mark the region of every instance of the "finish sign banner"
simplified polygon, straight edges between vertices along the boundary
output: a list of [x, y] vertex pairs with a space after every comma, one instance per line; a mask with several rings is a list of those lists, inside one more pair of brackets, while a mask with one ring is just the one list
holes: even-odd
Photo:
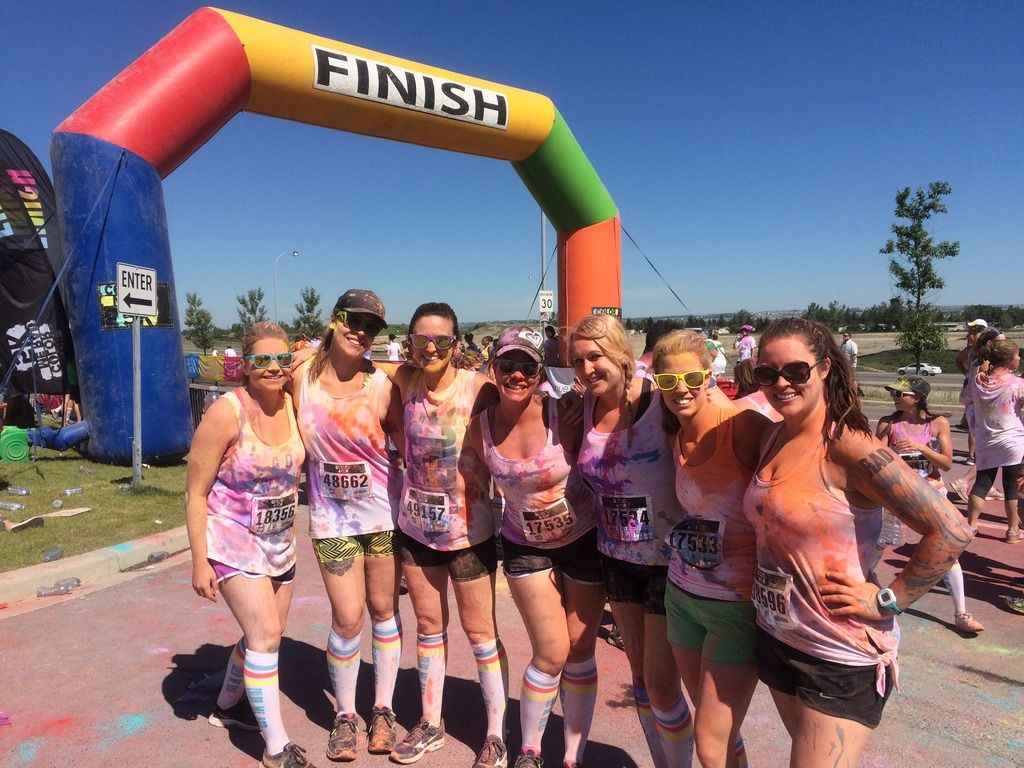
[[53, 186], [45, 170], [28, 147], [11, 133], [0, 129], [0, 325], [4, 338], [0, 346], [0, 383], [10, 374], [8, 389], [11, 394], [45, 393], [56, 394], [65, 392], [65, 365], [68, 334], [66, 317], [59, 293], [55, 293], [45, 311], [40, 315], [44, 300], [55, 280], [54, 270], [47, 252], [48, 248], [59, 248], [59, 238], [53, 237], [56, 224]]

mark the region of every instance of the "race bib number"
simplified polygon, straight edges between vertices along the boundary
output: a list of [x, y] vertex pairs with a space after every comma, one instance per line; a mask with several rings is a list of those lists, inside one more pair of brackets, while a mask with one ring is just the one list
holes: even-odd
[[916, 470], [921, 477], [925, 478], [929, 477], [932, 471], [932, 467], [931, 462], [927, 459], [919, 452], [904, 454], [900, 454], [901, 458], [913, 469]]
[[601, 496], [603, 518], [608, 535], [613, 539], [624, 542], [634, 542], [649, 541], [655, 538], [651, 519], [650, 498], [646, 496], [621, 497], [617, 496]]
[[793, 626], [789, 617], [790, 597], [792, 589], [793, 579], [791, 575], [775, 571], [770, 571], [758, 566], [752, 589], [752, 599], [759, 614], [770, 625], [779, 628], [789, 628]]
[[667, 542], [687, 566], [702, 570], [710, 570], [722, 563], [723, 555], [724, 522], [696, 517], [687, 517], [673, 528], [668, 534]]
[[293, 492], [276, 497], [266, 496], [253, 497], [252, 504], [250, 530], [257, 535], [268, 535], [278, 533], [293, 525], [297, 506], [297, 494]]
[[403, 505], [407, 518], [412, 525], [427, 533], [444, 533], [450, 531], [450, 499], [448, 494], [422, 491], [414, 488], [407, 488], [405, 494]]
[[324, 497], [347, 501], [373, 498], [373, 488], [369, 465], [366, 461], [338, 463], [319, 462], [321, 473], [321, 492]]
[[526, 540], [532, 543], [545, 543], [560, 540], [572, 529], [576, 521], [573, 511], [567, 500], [563, 498], [553, 504], [540, 510], [531, 510], [523, 512], [523, 532]]

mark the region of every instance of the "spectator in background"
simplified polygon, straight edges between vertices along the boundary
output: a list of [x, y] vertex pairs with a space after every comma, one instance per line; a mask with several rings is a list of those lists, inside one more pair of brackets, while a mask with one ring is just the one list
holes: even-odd
[[388, 362], [399, 362], [403, 360], [402, 347], [398, 342], [396, 335], [392, 333], [388, 335], [388, 341], [386, 345], [386, 354]]
[[229, 346], [229, 347], [225, 348], [224, 353], [224, 357], [237, 357], [237, 352], [234, 348]]
[[474, 334], [469, 332], [464, 334], [464, 350], [477, 353], [480, 353], [480, 347], [474, 343]]
[[668, 319], [660, 319], [652, 323], [646, 332], [645, 345], [642, 355], [636, 364], [634, 375], [638, 376], [649, 377], [649, 372], [652, 364], [653, 352], [655, 346], [659, 340], [670, 332], [683, 329], [682, 323]]
[[734, 341], [733, 347], [737, 352], [737, 362], [753, 358], [753, 352], [757, 345], [751, 334], [753, 327], [747, 323], [741, 326], [740, 334]]
[[856, 372], [858, 356], [858, 345], [852, 340], [850, 332], [846, 331], [842, 335], [843, 340], [841, 349], [854, 373]]
[[546, 325], [544, 330], [545, 334], [544, 349], [544, 358], [543, 363], [545, 367], [558, 367], [560, 364], [559, 358], [560, 342], [555, 328], [550, 325]]
[[707, 345], [708, 350], [712, 357], [711, 366], [711, 375], [713, 381], [724, 374], [727, 368], [728, 362], [724, 347], [718, 340], [718, 334], [717, 330], [712, 330]]

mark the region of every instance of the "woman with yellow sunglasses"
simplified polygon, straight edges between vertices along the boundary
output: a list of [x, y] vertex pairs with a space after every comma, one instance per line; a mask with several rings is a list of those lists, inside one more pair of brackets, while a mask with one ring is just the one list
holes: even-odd
[[738, 732], [756, 686], [756, 614], [750, 598], [756, 564], [754, 532], [743, 513], [742, 499], [758, 460], [761, 435], [770, 421], [754, 410], [742, 410], [728, 402], [724, 407], [709, 396], [710, 355], [703, 336], [689, 331], [676, 331], [659, 340], [653, 354], [653, 377], [661, 392], [661, 404], [666, 432], [670, 435], [675, 463], [675, 492], [683, 515], [667, 535], [671, 553], [665, 599], [668, 639], [684, 685], [694, 705], [694, 737], [701, 766], [720, 768], [738, 766], [742, 750]]

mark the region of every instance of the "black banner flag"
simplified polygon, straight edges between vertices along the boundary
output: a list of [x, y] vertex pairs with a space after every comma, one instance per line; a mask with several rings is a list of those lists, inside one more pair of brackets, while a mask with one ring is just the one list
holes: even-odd
[[0, 334], [0, 384], [9, 378], [8, 389], [10, 394], [46, 393], [55, 394], [66, 392], [66, 361], [70, 351], [70, 335], [60, 294], [56, 291], [43, 311], [43, 303], [55, 280], [53, 263], [63, 263], [60, 240], [57, 234], [53, 185], [45, 170], [28, 147], [11, 133], [0, 129]]

